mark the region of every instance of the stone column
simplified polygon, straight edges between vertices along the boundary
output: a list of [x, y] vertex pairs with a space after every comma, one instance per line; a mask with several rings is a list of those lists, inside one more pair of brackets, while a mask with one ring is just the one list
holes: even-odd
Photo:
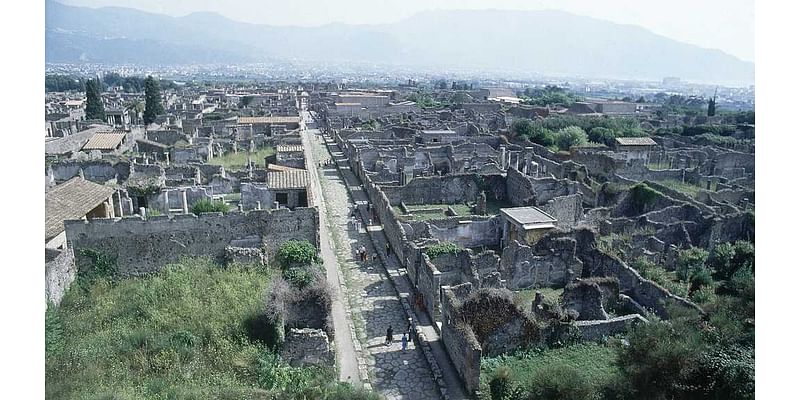
[[182, 199], [182, 205], [184, 215], [189, 213], [188, 205], [187, 196], [186, 190], [185, 189], [181, 191]]
[[168, 214], [170, 210], [169, 201], [169, 190], [164, 190], [163, 195], [164, 193], [164, 208], [165, 214]]

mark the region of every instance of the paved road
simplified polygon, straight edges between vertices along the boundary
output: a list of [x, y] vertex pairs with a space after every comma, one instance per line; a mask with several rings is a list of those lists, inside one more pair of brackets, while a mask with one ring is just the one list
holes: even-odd
[[323, 202], [319, 180], [314, 168], [315, 164], [308, 135], [303, 133], [302, 137], [305, 156], [308, 161], [307, 165], [312, 167], [309, 174], [312, 188], [313, 204], [319, 209], [320, 225], [320, 251], [322, 256], [328, 282], [334, 291], [334, 299], [332, 305], [332, 314], [335, 336], [334, 340], [336, 349], [337, 364], [339, 368], [339, 380], [359, 386], [363, 383], [359, 373], [358, 362], [352, 332], [352, 321], [343, 301], [343, 283], [340, 278], [339, 267], [337, 259], [334, 255], [330, 232], [328, 231], [327, 218], [327, 210]]
[[[412, 345], [403, 352], [399, 338], [407, 325], [406, 315], [403, 309], [400, 298], [385, 269], [382, 257], [373, 262], [372, 255], [376, 253], [369, 234], [380, 227], [371, 227], [369, 233], [364, 227], [356, 232], [349, 219], [355, 203], [346, 186], [351, 180], [344, 181], [334, 165], [319, 166], [320, 162], [331, 160], [333, 156], [325, 146], [324, 139], [315, 128], [303, 132], [304, 147], [313, 154], [307, 157], [317, 169], [318, 181], [313, 192], [322, 194], [324, 202], [327, 226], [326, 233], [321, 232], [321, 242], [332, 241], [334, 254], [322, 252], [326, 265], [338, 265], [346, 284], [347, 306], [354, 323], [357, 339], [354, 348], [361, 348], [356, 353], [357, 360], [365, 385], [379, 392], [388, 399], [440, 399], [440, 393], [421, 348]], [[366, 247], [370, 260], [366, 262], [357, 261], [356, 250], [362, 246]], [[355, 201], [366, 201], [366, 195], [357, 187], [351, 187]], [[390, 325], [394, 331], [394, 341], [389, 345], [385, 345], [386, 330]], [[337, 328], [337, 339], [342, 336]], [[337, 318], [334, 312], [334, 326]]]

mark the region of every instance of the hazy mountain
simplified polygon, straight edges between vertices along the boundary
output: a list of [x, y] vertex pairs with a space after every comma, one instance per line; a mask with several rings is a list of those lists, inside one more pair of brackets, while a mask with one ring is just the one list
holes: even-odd
[[672, 40], [635, 26], [618, 24], [558, 11], [507, 11], [493, 10], [424, 12], [394, 24], [374, 25], [330, 24], [318, 27], [281, 27], [237, 22], [214, 13], [196, 13], [177, 18], [130, 9], [113, 7], [96, 9], [67, 6], [49, 0], [46, 4], [46, 61], [51, 62], [108, 62], [154, 64], [259, 62], [274, 59], [293, 59], [373, 62], [450, 67], [515, 70], [553, 74], [594, 77], [656, 79], [666, 76], [677, 76], [691, 80], [749, 83], [754, 80], [754, 65], [717, 50], [706, 49]]

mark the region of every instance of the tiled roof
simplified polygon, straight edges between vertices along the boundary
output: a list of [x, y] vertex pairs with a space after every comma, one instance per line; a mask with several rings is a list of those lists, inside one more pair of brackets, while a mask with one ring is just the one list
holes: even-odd
[[279, 145], [277, 146], [276, 147], [276, 151], [279, 152], [303, 152], [303, 147], [300, 145]]
[[305, 171], [305, 169], [302, 169], [285, 166], [281, 165], [273, 164], [268, 164], [267, 166], [267, 170], [270, 171]]
[[45, 241], [59, 234], [64, 230], [63, 221], [82, 218], [89, 212], [112, 195], [116, 189], [87, 181], [79, 177], [74, 177], [66, 182], [53, 188], [45, 194], [45, 210], [46, 214], [45, 231]]
[[300, 123], [301, 119], [300, 117], [288, 116], [263, 116], [261, 117], [238, 117], [237, 123], [242, 124], [279, 124]]
[[292, 171], [269, 171], [267, 174], [267, 186], [271, 189], [305, 189], [308, 185], [308, 176], [306, 170], [294, 170]]
[[632, 146], [645, 146], [656, 145], [657, 143], [648, 137], [621, 137], [615, 139], [617, 144], [621, 145]]
[[504, 208], [499, 211], [510, 219], [524, 226], [526, 229], [536, 227], [541, 224], [550, 225], [554, 224], [558, 220], [536, 207], [531, 206], [529, 207]]
[[83, 147], [82, 150], [113, 150], [117, 148], [125, 137], [125, 133], [100, 133], [93, 135]]

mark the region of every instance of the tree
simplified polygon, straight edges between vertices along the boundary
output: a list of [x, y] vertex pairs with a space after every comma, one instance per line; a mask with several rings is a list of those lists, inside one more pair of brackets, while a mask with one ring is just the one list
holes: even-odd
[[86, 82], [86, 98], [87, 100], [85, 112], [87, 120], [95, 120], [93, 119], [105, 120], [106, 118], [103, 105], [99, 87], [99, 81], [92, 79]]
[[139, 100], [135, 100], [127, 103], [125, 107], [127, 111], [131, 112], [133, 115], [133, 119], [135, 124], [139, 124], [139, 119], [141, 115], [145, 109], [144, 103]]
[[709, 98], [708, 103], [708, 111], [707, 115], [710, 116], [715, 116], [716, 110], [716, 103], [715, 98]]
[[579, 127], [575, 126], [570, 126], [557, 131], [555, 138], [555, 144], [562, 150], [568, 150], [574, 146], [584, 144], [588, 142], [588, 137], [585, 131]]
[[150, 75], [145, 80], [145, 104], [144, 119], [145, 125], [149, 125], [155, 121], [157, 116], [164, 113], [164, 109], [161, 100], [160, 87], [158, 81]]

